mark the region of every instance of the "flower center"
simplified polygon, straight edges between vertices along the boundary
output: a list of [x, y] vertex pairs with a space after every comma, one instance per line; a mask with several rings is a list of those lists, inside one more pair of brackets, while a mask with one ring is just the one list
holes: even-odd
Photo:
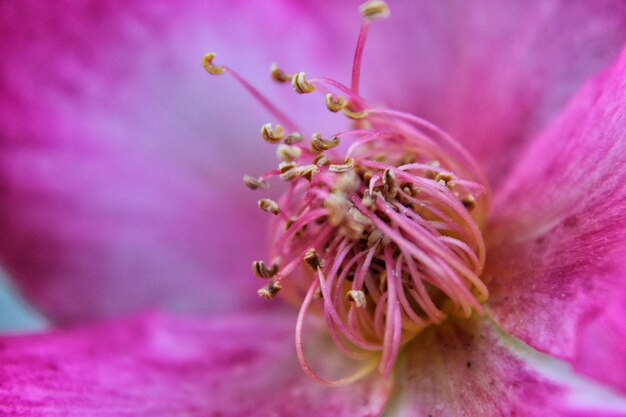
[[[296, 332], [298, 355], [305, 371], [316, 380], [331, 385], [348, 382], [362, 376], [363, 372], [341, 381], [326, 381], [311, 372], [304, 357], [302, 338], [304, 318], [309, 310], [316, 309], [324, 316], [331, 336], [337, 346], [350, 357], [357, 359], [377, 356], [380, 372], [387, 377], [391, 373], [401, 347], [428, 326], [442, 323], [449, 315], [469, 316], [474, 312], [480, 313], [489, 293], [480, 278], [485, 260], [485, 247], [480, 229], [486, 214], [489, 194], [483, 174], [465, 150], [449, 136], [431, 123], [412, 115], [371, 105], [358, 94], [361, 58], [371, 18], [387, 16], [388, 10], [383, 1], [365, 3], [361, 10], [364, 19], [355, 54], [351, 88], [328, 78], [307, 79], [305, 73], [287, 74], [274, 65], [271, 76], [278, 82], [291, 81], [296, 92], [302, 94], [318, 91], [324, 92], [326, 107], [332, 112], [341, 113], [353, 121], [353, 129], [337, 133], [328, 139], [316, 132], [306, 142], [302, 134], [269, 124], [262, 126], [261, 135], [265, 141], [277, 145], [276, 152], [281, 162], [276, 168], [259, 177], [244, 176], [244, 183], [251, 189], [267, 188], [272, 177], [288, 182], [287, 190], [278, 201], [259, 199], [259, 208], [274, 215], [271, 225], [271, 261], [254, 261], [253, 270], [257, 276], [269, 281], [258, 294], [270, 300], [280, 292], [301, 305]], [[212, 65], [213, 54], [206, 54], [205, 67], [212, 73], [232, 72], [290, 130], [295, 126], [244, 80], [227, 67]]]

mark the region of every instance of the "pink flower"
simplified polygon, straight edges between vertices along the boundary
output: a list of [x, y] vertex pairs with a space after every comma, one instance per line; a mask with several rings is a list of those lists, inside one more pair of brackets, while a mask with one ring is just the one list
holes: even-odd
[[[29, 300], [58, 325], [84, 324], [80, 327], [0, 339], [0, 412], [26, 416], [343, 416], [425, 416], [527, 416], [626, 415], [626, 266], [626, 108], [626, 8], [622, 2], [393, 2], [391, 19], [375, 23], [364, 59], [361, 103], [353, 96], [353, 112], [366, 111], [375, 131], [407, 136], [421, 152], [429, 142], [408, 130], [399, 112], [376, 118], [375, 109], [400, 109], [434, 122], [462, 144], [473, 157], [441, 149], [443, 136], [432, 128], [427, 135], [443, 158], [432, 179], [420, 156], [411, 155], [412, 179], [392, 159], [400, 145], [383, 135], [385, 169], [371, 164], [380, 196], [369, 206], [362, 191], [339, 193], [324, 208], [337, 215], [335, 232], [348, 235], [355, 226], [346, 216], [351, 204], [379, 231], [396, 244], [412, 223], [397, 212], [384, 212], [384, 202], [410, 204], [412, 181], [421, 181], [435, 209], [456, 210], [453, 217], [436, 215], [428, 233], [412, 236], [432, 243], [421, 262], [441, 265], [416, 271], [431, 280], [428, 295], [407, 300], [416, 316], [407, 320], [391, 302], [383, 332], [363, 331], [355, 336], [379, 347], [378, 368], [344, 386], [328, 388], [309, 379], [298, 360], [293, 341], [297, 314], [290, 307], [257, 299], [248, 261], [265, 258], [263, 213], [254, 207], [255, 196], [241, 188], [241, 174], [263, 172], [275, 151], [252, 132], [274, 117], [259, 108], [228, 79], [208, 79], [197, 63], [207, 47], [221, 52], [214, 64], [224, 63], [253, 78], [275, 59], [286, 69], [346, 79], [358, 25], [356, 4], [278, 1], [272, 8], [243, 2], [216, 4], [127, 1], [82, 3], [6, 2], [0, 5], [0, 36], [4, 53], [0, 68], [0, 152], [1, 252], [3, 263]], [[331, 339], [328, 324], [311, 313], [298, 347], [315, 374], [332, 379], [360, 372], [363, 362], [348, 359]], [[315, 235], [277, 239], [283, 293], [301, 294], [288, 283], [307, 284], [312, 299], [318, 278], [330, 280], [334, 263], [343, 273], [352, 246], [322, 253], [326, 265], [317, 273], [285, 274], [286, 259], [305, 247]], [[274, 91], [263, 79], [251, 79], [307, 131], [338, 132], [334, 117], [320, 110], [319, 95], [296, 96], [289, 88]], [[389, 264], [411, 267], [406, 260], [418, 254], [381, 250], [376, 276], [401, 277]], [[349, 301], [334, 302], [359, 313], [358, 303], [385, 303], [357, 288]], [[429, 240], [437, 231], [458, 259], [454, 260]], [[382, 296], [405, 282], [389, 279], [376, 281]], [[316, 181], [332, 185], [339, 181], [321, 166]], [[120, 318], [150, 307], [169, 312]], [[335, 329], [352, 324], [340, 310]], [[489, 188], [494, 199], [481, 225]], [[302, 203], [288, 198], [278, 202], [281, 209]], [[118, 317], [105, 325], [86, 323], [104, 317]], [[327, 287], [318, 304], [334, 300]], [[321, 261], [310, 252], [309, 264], [317, 269]], [[486, 242], [486, 261], [482, 261], [480, 241]], [[469, 232], [473, 224], [483, 227], [477, 236]], [[469, 213], [457, 210], [466, 197]], [[355, 168], [364, 168], [364, 159], [354, 158]], [[487, 177], [472, 169], [472, 157]], [[451, 277], [464, 284], [446, 288]], [[310, 223], [320, 237], [327, 230]], [[376, 314], [362, 320], [376, 326]], [[462, 317], [452, 318], [456, 305]], [[194, 312], [195, 318], [174, 316]]]

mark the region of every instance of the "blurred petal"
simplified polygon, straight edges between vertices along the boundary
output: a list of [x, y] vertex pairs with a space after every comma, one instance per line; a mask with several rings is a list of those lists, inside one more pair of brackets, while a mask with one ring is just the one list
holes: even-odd
[[485, 320], [468, 320], [431, 328], [417, 338], [408, 348], [404, 362], [399, 363], [397, 379], [398, 387], [396, 394], [390, 401], [389, 415], [396, 417], [416, 417], [420, 416], [449, 417], [479, 416], [484, 417], [515, 416], [535, 417], [588, 416], [626, 416], [626, 400], [605, 388], [584, 380], [546, 358], [525, 357], [519, 353], [527, 353], [502, 338]]
[[[326, 388], [315, 383], [305, 376], [295, 356], [293, 345], [293, 326], [291, 320], [275, 316], [234, 317], [217, 321], [192, 321], [155, 315], [88, 328], [34, 336], [2, 338], [0, 356], [0, 414], [36, 417], [103, 416], [198, 416], [246, 417], [275, 415], [282, 416], [377, 416], [384, 407], [390, 387], [374, 376], [351, 386], [342, 388]], [[343, 370], [342, 359], [325, 352], [325, 370]]]
[[494, 204], [492, 223], [488, 229], [489, 257], [486, 278], [491, 280], [490, 305], [496, 318], [505, 329], [538, 349], [566, 359], [582, 370], [616, 386], [626, 393], [626, 366], [623, 343], [626, 338], [626, 326], [623, 319], [626, 307], [626, 153], [626, 49], [617, 62], [586, 85], [552, 127], [543, 133], [519, 162]]
[[[268, 67], [284, 31], [266, 23], [298, 17], [286, 7], [259, 8], [249, 3], [234, 15], [230, 4], [189, 3], [185, 8], [173, 2], [73, 2], [63, 5], [34, 1], [0, 4], [0, 37], [5, 58], [0, 65], [0, 229], [3, 235], [0, 256], [29, 299], [57, 323], [129, 313], [150, 306], [179, 311], [221, 311], [258, 305], [255, 287], [259, 285], [251, 276], [250, 261], [264, 255], [265, 221], [254, 203], [259, 196], [245, 190], [240, 178], [246, 173], [257, 175], [270, 167], [274, 150], [262, 141], [257, 128], [271, 118], [230, 79], [211, 78], [202, 68], [201, 58], [209, 47], [229, 52], [218, 58], [236, 67], [246, 68], [269, 84]], [[299, 58], [293, 40], [280, 43], [283, 53]], [[299, 42], [311, 35], [313, 28], [302, 27]], [[255, 33], [263, 34], [265, 42], [249, 43]], [[284, 93], [295, 97], [289, 86]]]
[[[364, 96], [388, 106], [403, 109], [434, 121], [462, 142], [475, 156], [487, 172], [493, 186], [498, 184], [529, 138], [548, 124], [587, 79], [614, 59], [626, 41], [626, 3], [620, 0], [587, 1], [583, 0], [475, 0], [429, 1], [399, 0], [389, 2], [391, 18], [374, 24], [370, 32], [370, 41], [365, 53], [362, 84]], [[343, 59], [347, 68], [350, 64], [352, 45], [345, 45], [345, 38], [354, 43], [358, 25], [353, 13], [360, 0], [349, 2], [334, 2], [332, 7], [319, 7], [320, 1], [312, 0], [308, 2], [312, 9], [319, 8], [324, 17], [320, 21], [334, 21], [325, 27], [326, 38], [322, 40], [329, 50], [341, 50], [336, 59]], [[344, 80], [350, 73], [346, 70], [340, 75]]]
[[[359, 23], [356, 7], [360, 2], [309, 3], [281, 0], [262, 8], [252, 2], [176, 2], [131, 0], [115, 2], [5, 2], [0, 5], [0, 34], [4, 57], [0, 65], [0, 159], [10, 161], [0, 174], [0, 227], [7, 238], [0, 247], [0, 256], [27, 296], [52, 319], [61, 322], [123, 314], [151, 305], [186, 311], [212, 311], [257, 306], [252, 281], [220, 279], [224, 276], [249, 277], [249, 261], [264, 255], [264, 219], [253, 209], [257, 195], [246, 194], [239, 181], [243, 173], [256, 175], [267, 169], [274, 152], [256, 137], [259, 125], [274, 119], [249, 99], [231, 79], [212, 79], [201, 69], [200, 58], [208, 49], [218, 52], [217, 63], [231, 65], [257, 85], [268, 86], [267, 69], [274, 59], [288, 71], [305, 70], [347, 79]], [[538, 0], [531, 2], [415, 2], [406, 0], [391, 4], [393, 17], [372, 29], [364, 69], [364, 94], [373, 99], [429, 117], [462, 139], [478, 155], [495, 183], [516, 153], [512, 150], [547, 120], [584, 78], [607, 62], [625, 38], [626, 7], [619, 1], [577, 2]], [[305, 132], [331, 128], [318, 96], [296, 97], [288, 85], [278, 89], [261, 88], [301, 123]]]

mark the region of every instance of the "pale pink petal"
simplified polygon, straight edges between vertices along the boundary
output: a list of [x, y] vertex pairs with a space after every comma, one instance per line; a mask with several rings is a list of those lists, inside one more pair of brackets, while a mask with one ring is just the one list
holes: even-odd
[[[378, 416], [385, 405], [391, 387], [375, 376], [345, 388], [328, 388], [317, 384], [304, 375], [296, 358], [293, 346], [293, 325], [291, 319], [277, 316], [236, 317], [210, 321], [187, 320], [159, 315], [151, 315], [94, 327], [33, 336], [7, 337], [0, 338], [0, 414], [17, 416], [144, 417], [199, 417], [332, 416], [341, 417]], [[326, 351], [324, 371], [341, 371], [343, 358], [332, 354]], [[319, 335], [311, 330], [312, 338]]]
[[484, 320], [467, 320], [431, 328], [421, 335], [408, 346], [406, 356], [398, 366], [396, 378], [397, 388], [389, 406], [389, 415], [396, 417], [459, 417], [472, 416], [489, 417], [512, 416], [537, 417], [570, 417], [626, 416], [626, 400], [602, 388], [590, 384], [571, 374], [564, 377], [554, 372], [550, 375], [543, 369], [537, 367], [537, 360], [530, 360], [517, 352]]
[[[179, 311], [217, 311], [258, 306], [257, 286], [250, 269], [251, 261], [265, 254], [265, 218], [255, 205], [259, 195], [246, 190], [240, 180], [244, 174], [259, 175], [275, 163], [274, 149], [261, 141], [259, 126], [273, 119], [229, 77], [212, 78], [202, 69], [201, 58], [209, 49], [224, 53], [217, 59], [242, 70], [271, 91], [268, 68], [273, 57], [300, 56], [295, 40], [284, 40], [284, 30], [267, 26], [269, 21], [284, 22], [299, 15], [287, 7], [259, 8], [247, 3], [233, 10], [230, 4], [158, 2], [147, 1], [55, 3], [34, 1], [0, 4], [0, 41], [4, 58], [0, 64], [0, 201], [1, 259], [31, 301], [57, 323], [122, 314], [153, 306]], [[311, 24], [300, 27], [298, 42], [316, 35]], [[281, 94], [297, 100], [288, 85]], [[250, 43], [257, 33], [264, 34], [263, 42]], [[314, 46], [307, 49], [320, 56]]]
[[502, 192], [495, 201], [490, 225], [487, 232], [489, 261], [485, 275], [491, 291], [490, 306], [496, 318], [506, 330], [537, 348], [568, 360], [583, 371], [626, 391], [626, 366], [623, 343], [626, 338], [626, 325], [624, 321], [626, 291], [626, 65], [626, 49], [614, 64], [586, 85], [552, 127], [539, 136], [508, 177]]

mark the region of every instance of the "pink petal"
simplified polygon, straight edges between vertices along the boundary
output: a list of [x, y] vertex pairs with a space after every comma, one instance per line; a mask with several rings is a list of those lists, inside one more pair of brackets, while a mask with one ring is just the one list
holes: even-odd
[[[548, 375], [536, 366], [538, 361], [530, 360], [511, 349], [485, 320], [467, 320], [430, 328], [407, 347], [406, 359], [398, 365], [397, 390], [389, 405], [389, 415], [407, 417], [453, 417], [476, 416], [486, 417], [517, 416], [531, 417], [596, 416], [624, 416], [626, 400], [598, 387], [580, 381], [576, 375], [566, 375], [565, 379], [558, 375]], [[577, 389], [573, 381], [585, 386]]]
[[[265, 219], [255, 205], [259, 196], [246, 190], [240, 180], [244, 174], [258, 175], [275, 163], [274, 150], [260, 139], [259, 126], [272, 119], [229, 78], [212, 78], [202, 69], [201, 58], [208, 48], [225, 52], [219, 59], [271, 83], [267, 71], [276, 49], [300, 59], [299, 49], [277, 28], [266, 28], [268, 23], [298, 16], [287, 7], [259, 8], [250, 4], [234, 12], [229, 4], [194, 3], [183, 7], [174, 2], [83, 2], [64, 5], [33, 1], [0, 5], [0, 34], [4, 58], [0, 64], [0, 228], [3, 236], [0, 253], [5, 265], [34, 304], [57, 323], [117, 315], [157, 306], [178, 311], [219, 311], [258, 306], [257, 283], [252, 277], [250, 263], [265, 254]], [[302, 25], [298, 43], [314, 33]], [[255, 33], [264, 34], [263, 42], [249, 42]], [[248, 30], [241, 30], [240, 19], [249, 20]], [[288, 86], [282, 94], [297, 100]]]
[[[273, 119], [246, 97], [231, 79], [209, 79], [199, 66], [199, 57], [208, 50], [218, 51], [218, 62], [232, 65], [298, 116], [308, 131], [329, 128], [318, 100], [303, 101], [287, 88], [269, 89], [265, 71], [275, 59], [288, 71], [305, 70], [347, 79], [359, 23], [356, 8], [360, 1], [305, 4], [286, 0], [261, 8], [249, 2], [152, 2], [133, 0], [121, 2], [87, 2], [58, 5], [45, 2], [4, 2], [0, 7], [0, 34], [4, 57], [0, 65], [0, 160], [8, 161], [0, 174], [0, 226], [5, 237], [0, 254], [27, 296], [57, 323], [122, 314], [149, 306], [196, 311], [232, 309], [256, 305], [252, 281], [220, 279], [224, 276], [249, 276], [249, 261], [263, 255], [264, 223], [253, 207], [257, 196], [241, 190], [240, 178], [243, 173], [260, 174], [274, 158], [271, 147], [263, 146], [256, 135], [259, 125]], [[406, 1], [392, 3], [392, 18], [373, 27], [364, 68], [364, 92], [374, 100], [413, 111], [435, 120], [465, 141], [491, 172], [500, 172], [516, 153], [507, 151], [543, 124], [586, 76], [603, 65], [624, 39], [626, 9], [621, 2], [485, 2], [450, 4]]]
[[[487, 173], [492, 186], [496, 187], [531, 137], [550, 122], [587, 78], [614, 59], [626, 40], [626, 3], [619, 1], [555, 1], [551, 0], [519, 1], [482, 0], [443, 2], [416, 2], [408, 0], [401, 2], [391, 2], [393, 17], [381, 23], [380, 30], [373, 30], [365, 83], [375, 89], [376, 97], [390, 106], [403, 108], [434, 121], [463, 143], [476, 157]], [[390, 78], [388, 82], [380, 82], [381, 73]]]
[[[4, 415], [62, 417], [111, 416], [174, 416], [178, 417], [193, 416], [251, 417], [258, 416], [378, 416], [385, 404], [390, 387], [374, 376], [349, 387], [328, 389], [311, 381], [303, 373], [293, 351], [293, 320], [277, 316], [235, 317], [212, 321], [187, 320], [158, 315], [153, 315], [99, 326], [34, 336], [1, 338], [0, 369], [0, 413]], [[343, 358], [325, 351], [325, 371], [342, 370]]]
[[[522, 1], [481, 0], [463, 1], [428, 1], [401, 0], [389, 2], [391, 17], [374, 25], [370, 32], [370, 41], [365, 53], [363, 76], [363, 93], [373, 101], [409, 111], [434, 121], [465, 144], [484, 167], [493, 185], [497, 185], [528, 140], [554, 117], [587, 78], [614, 59], [626, 40], [626, 3], [619, 1], [564, 1], [544, 0]], [[355, 33], [354, 9], [360, 0], [323, 7], [324, 19], [339, 21], [324, 30], [329, 36], [322, 40], [329, 49], [342, 51], [336, 56], [345, 61], [352, 45], [345, 46], [342, 42], [348, 27]], [[316, 0], [310, 0], [312, 9], [320, 3]]]
[[492, 222], [488, 230], [489, 252], [488, 269], [484, 275], [490, 280], [490, 305], [496, 318], [505, 329], [538, 349], [566, 359], [585, 372], [626, 392], [626, 365], [623, 342], [626, 338], [626, 325], [623, 319], [626, 312], [626, 129], [626, 49], [617, 62], [586, 85], [552, 127], [540, 135], [506, 180], [503, 190], [494, 203]]

